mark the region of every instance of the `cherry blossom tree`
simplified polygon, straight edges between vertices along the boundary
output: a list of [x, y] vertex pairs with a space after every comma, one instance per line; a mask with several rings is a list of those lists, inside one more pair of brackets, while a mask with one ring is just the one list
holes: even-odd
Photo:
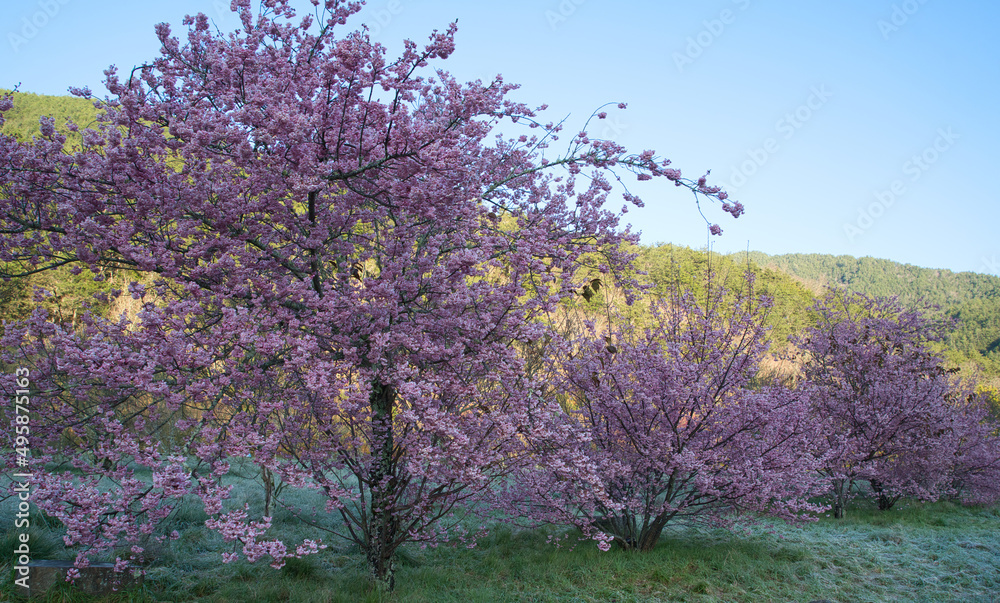
[[807, 500], [815, 492], [817, 460], [809, 453], [812, 428], [807, 393], [772, 385], [756, 388], [751, 385], [767, 347], [765, 322], [770, 300], [753, 295], [751, 274], [731, 306], [720, 287], [710, 284], [706, 299], [696, 300], [690, 292], [675, 290], [672, 298], [651, 301], [652, 322], [645, 327], [622, 321], [603, 332], [592, 325], [587, 336], [567, 344], [563, 366], [565, 404], [569, 413], [586, 431], [579, 450], [601, 477], [599, 484], [578, 484], [556, 475], [541, 497], [555, 510], [551, 517], [608, 533], [623, 549], [651, 550], [669, 522], [686, 519], [724, 524], [741, 510], [795, 518], [803, 512], [819, 510]]
[[948, 475], [955, 458], [956, 430], [953, 425], [957, 410], [949, 403], [958, 397], [953, 376], [943, 367], [943, 361], [927, 344], [940, 338], [946, 325], [918, 311], [905, 309], [893, 298], [871, 298], [863, 295], [831, 290], [817, 305], [818, 322], [797, 343], [805, 353], [805, 377], [815, 389], [814, 412], [817, 422], [824, 425], [825, 437], [817, 442], [829, 460], [823, 472], [830, 478], [833, 489], [835, 517], [843, 517], [852, 484], [867, 481], [881, 509], [888, 509], [903, 495], [933, 499], [948, 489]]
[[975, 391], [968, 387], [955, 396], [951, 406], [955, 412], [948, 426], [954, 449], [954, 457], [948, 473], [952, 495], [969, 504], [996, 504], [1000, 499], [1000, 426], [991, 415], [990, 403], [985, 392]]
[[[106, 318], [90, 312], [70, 328], [37, 311], [26, 321], [4, 327], [3, 362], [29, 369], [37, 416], [31, 428], [37, 504], [67, 526], [67, 543], [82, 546], [78, 565], [92, 552], [133, 544], [135, 555], [182, 495], [202, 498], [211, 527], [235, 544], [225, 560], [270, 558], [274, 565], [324, 546], [316, 539], [292, 546], [268, 535], [271, 519], [228, 503], [230, 458], [248, 457], [289, 486], [318, 490], [337, 522], [326, 529], [361, 545], [377, 583], [392, 589], [395, 552], [405, 542], [433, 543], [456, 536], [446, 518], [484, 493], [491, 496], [518, 467], [558, 462], [567, 477], [584, 478], [593, 470], [561, 444], [574, 436], [555, 420], [562, 411], [527, 375], [517, 345], [540, 340], [548, 327], [537, 318], [580, 289], [583, 265], [614, 278], [631, 261], [621, 244], [637, 240], [605, 204], [619, 190], [627, 204], [641, 205], [624, 180], [661, 178], [715, 200], [736, 217], [743, 209], [702, 178], [690, 180], [650, 150], [638, 155], [581, 131], [559, 144], [560, 126], [542, 123], [539, 111], [507, 99], [514, 86], [498, 78], [462, 84], [429, 64], [453, 53], [454, 24], [422, 46], [409, 41], [394, 60], [364, 32], [341, 33], [359, 4], [328, 1], [311, 17], [298, 18], [286, 0], [269, 1], [255, 14], [247, 0], [234, 1], [243, 28], [230, 34], [213, 32], [205, 15], [187, 18], [184, 42], [158, 24], [161, 56], [123, 76], [110, 67], [98, 126], [85, 129], [43, 118], [33, 142], [0, 136], [0, 261], [6, 262], [4, 277], [17, 278], [65, 265], [128, 281], [121, 289], [142, 308], [135, 314]], [[67, 152], [65, 130], [81, 133], [81, 149]], [[711, 491], [728, 492], [726, 485], [712, 480]], [[13, 105], [9, 96], [0, 100], [0, 113]]]

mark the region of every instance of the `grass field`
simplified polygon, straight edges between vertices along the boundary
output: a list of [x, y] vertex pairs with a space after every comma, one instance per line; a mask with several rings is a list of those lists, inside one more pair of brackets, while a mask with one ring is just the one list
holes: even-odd
[[[182, 536], [158, 549], [141, 591], [122, 593], [117, 602], [278, 602], [313, 603], [373, 601], [501, 602], [505, 601], [602, 602], [686, 601], [697, 602], [805, 602], [820, 599], [842, 602], [923, 601], [1000, 602], [1000, 508], [969, 508], [946, 503], [901, 503], [891, 511], [879, 512], [861, 502], [840, 522], [826, 517], [806, 525], [749, 526], [746, 533], [680, 527], [669, 530], [652, 553], [600, 552], [591, 541], [570, 550], [547, 544], [545, 531], [518, 531], [499, 525], [475, 547], [406, 548], [400, 556], [396, 592], [389, 596], [370, 592], [364, 557], [356, 547], [336, 542], [316, 556], [291, 561], [279, 571], [264, 564], [222, 563], [220, 552], [227, 549], [219, 536], [202, 527], [204, 516], [194, 503], [182, 506], [171, 520]], [[0, 601], [18, 600], [12, 580], [13, 518], [6, 502], [0, 520], [10, 529], [0, 534], [3, 559]], [[45, 530], [43, 517], [34, 517], [31, 544], [34, 558], [72, 558], [73, 552], [64, 550], [56, 530]], [[273, 529], [293, 539], [312, 536], [288, 514], [278, 512]], [[93, 601], [66, 588], [52, 594], [50, 601]], [[248, 482], [236, 494], [256, 503], [257, 490]]]

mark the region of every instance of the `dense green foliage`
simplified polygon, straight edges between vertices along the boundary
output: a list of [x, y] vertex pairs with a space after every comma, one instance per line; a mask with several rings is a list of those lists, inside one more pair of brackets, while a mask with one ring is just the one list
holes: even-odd
[[793, 276], [816, 288], [824, 286], [839, 286], [871, 296], [897, 296], [904, 306], [915, 309], [931, 306], [937, 308], [933, 311], [959, 320], [946, 339], [948, 360], [958, 363], [973, 361], [990, 374], [1000, 374], [1000, 278], [983, 274], [924, 268], [870, 257], [859, 258], [818, 254], [791, 254], [772, 256], [759, 252], [750, 252], [749, 257], [755, 263]]
[[[0, 320], [18, 320], [27, 317], [36, 306], [42, 307], [58, 322], [74, 322], [77, 316], [87, 305], [95, 309], [100, 315], [106, 315], [110, 307], [108, 303], [95, 300], [94, 293], [111, 291], [114, 281], [121, 287], [122, 279], [105, 280], [95, 280], [95, 275], [87, 270], [75, 275], [67, 266], [56, 270], [37, 273], [24, 278], [16, 278], [6, 281], [0, 280]], [[0, 273], [17, 273], [21, 268], [12, 263], [0, 264]], [[36, 288], [41, 294], [41, 298], [37, 301], [34, 296]]]
[[977, 361], [993, 373], [1000, 373], [1000, 295], [969, 300], [949, 310], [949, 314], [959, 320], [958, 326], [949, 336], [949, 344], [957, 351]]
[[814, 301], [812, 293], [792, 278], [782, 272], [760, 266], [744, 256], [728, 256], [708, 253], [684, 247], [663, 244], [639, 249], [637, 266], [647, 274], [648, 281], [653, 285], [653, 291], [660, 295], [666, 295], [678, 282], [683, 289], [691, 289], [700, 300], [704, 298], [709, 277], [721, 280], [722, 286], [730, 291], [730, 296], [735, 297], [735, 290], [743, 281], [743, 274], [749, 270], [754, 276], [755, 293], [770, 296], [774, 301], [767, 323], [771, 330], [771, 342], [779, 346], [785, 343], [790, 335], [806, 327], [810, 322], [809, 308]]
[[880, 259], [868, 257], [857, 258], [845, 255], [836, 256], [823, 254], [791, 254], [772, 256], [759, 252], [752, 252], [748, 255], [753, 262], [821, 285], [842, 285], [869, 296], [898, 296], [900, 302], [907, 306], [922, 304], [950, 307], [975, 299], [987, 299], [1000, 300], [1000, 277], [968, 272], [956, 273], [949, 270], [932, 269]]

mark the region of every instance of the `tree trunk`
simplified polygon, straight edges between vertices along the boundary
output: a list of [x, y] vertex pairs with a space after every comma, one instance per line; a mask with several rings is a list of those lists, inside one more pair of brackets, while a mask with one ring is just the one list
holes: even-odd
[[834, 516], [836, 519], [840, 519], [844, 518], [846, 505], [847, 493], [849, 489], [849, 481], [842, 478], [833, 480], [834, 508]]
[[261, 476], [263, 481], [265, 498], [264, 509], [264, 516], [271, 516], [271, 507], [275, 491], [274, 481], [272, 472], [265, 466], [261, 466]]
[[877, 480], [871, 479], [870, 483], [872, 490], [877, 495], [877, 501], [878, 509], [884, 511], [891, 509], [900, 496], [893, 496], [886, 492], [881, 482]]
[[387, 591], [394, 590], [394, 579], [396, 539], [398, 527], [393, 511], [395, 490], [397, 484], [393, 432], [393, 410], [395, 391], [391, 386], [374, 383], [371, 396], [372, 422], [372, 450], [373, 460], [369, 482], [371, 491], [370, 525], [368, 534], [367, 553], [370, 570], [377, 589]]
[[639, 540], [638, 531], [634, 515], [626, 511], [616, 515], [607, 515], [593, 522], [592, 527], [598, 528], [603, 532], [614, 537], [614, 541], [624, 550], [633, 550], [637, 548]]
[[641, 531], [637, 545], [637, 549], [644, 552], [650, 551], [655, 547], [668, 520], [668, 516], [664, 515], [660, 515]]
[[649, 523], [640, 527], [635, 514], [624, 512], [619, 515], [608, 516], [593, 522], [593, 526], [614, 537], [615, 542], [624, 550], [650, 551], [655, 547], [662, 532], [672, 515], [664, 514], [655, 518]]

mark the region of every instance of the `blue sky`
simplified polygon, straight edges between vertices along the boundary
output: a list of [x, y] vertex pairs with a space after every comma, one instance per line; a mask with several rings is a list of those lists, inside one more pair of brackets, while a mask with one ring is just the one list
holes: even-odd
[[[704, 213], [725, 230], [710, 242], [716, 251], [760, 250], [770, 253], [828, 253], [880, 257], [927, 267], [1000, 274], [1000, 194], [990, 184], [1000, 159], [1000, 116], [996, 99], [1000, 97], [1000, 3], [955, 0], [868, 0], [816, 1], [713, 0], [709, 2], [576, 0], [510, 0], [503, 2], [372, 0], [348, 26], [368, 22], [374, 38], [396, 51], [405, 37], [420, 41], [458, 19], [457, 51], [439, 65], [463, 81], [503, 74], [506, 81], [522, 84], [515, 97], [533, 105], [548, 103], [550, 119], [566, 118], [569, 131], [579, 129], [593, 110], [608, 102], [628, 102], [627, 111], [613, 111], [595, 132], [637, 151], [653, 148], [691, 178], [712, 169], [711, 181], [725, 186], [748, 210], [738, 221], [710, 205]], [[151, 0], [115, 4], [90, 0], [0, 0], [5, 18], [0, 28], [0, 86], [45, 94], [64, 94], [69, 86], [88, 86], [101, 95], [104, 68], [113, 63], [124, 71], [157, 55], [153, 24], [168, 21], [180, 33], [182, 16], [204, 11], [225, 31], [237, 26], [225, 0]], [[626, 216], [647, 243], [672, 242], [699, 248], [707, 245], [706, 227], [689, 194], [668, 185], [636, 189], [648, 206]]]

